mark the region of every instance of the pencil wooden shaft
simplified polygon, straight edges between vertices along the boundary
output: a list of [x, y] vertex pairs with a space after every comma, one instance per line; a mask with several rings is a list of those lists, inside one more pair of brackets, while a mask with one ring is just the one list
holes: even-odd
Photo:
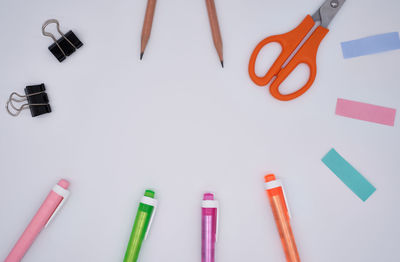
[[219, 57], [221, 62], [222, 60], [223, 62], [223, 45], [219, 26], [218, 19], [215, 6], [214, 0], [206, 0], [206, 4], [210, 23], [212, 33], [213, 41]]
[[155, 8], [156, 4], [156, 0], [148, 0], [147, 5], [142, 31], [141, 40], [141, 53], [143, 53], [145, 49], [147, 44], [150, 37], [152, 26]]

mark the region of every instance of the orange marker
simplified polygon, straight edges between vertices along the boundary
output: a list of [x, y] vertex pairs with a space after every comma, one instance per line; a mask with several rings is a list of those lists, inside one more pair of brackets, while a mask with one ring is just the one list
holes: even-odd
[[287, 262], [300, 262], [300, 260], [295, 241], [291, 227], [290, 222], [290, 215], [285, 196], [280, 180], [276, 180], [275, 175], [271, 174], [265, 176], [265, 189], [269, 198], [276, 224], [278, 228], [279, 233], [284, 250]]

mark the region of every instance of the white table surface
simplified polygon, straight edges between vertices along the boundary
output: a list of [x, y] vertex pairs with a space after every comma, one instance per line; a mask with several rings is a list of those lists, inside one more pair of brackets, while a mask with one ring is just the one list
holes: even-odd
[[[154, 188], [160, 203], [150, 235], [142, 248], [140, 261], [166, 261], [177, 262], [200, 261], [200, 203], [203, 192], [214, 191], [221, 205], [220, 238], [217, 247], [217, 260], [229, 262], [286, 261], [263, 185], [263, 175], [273, 171], [285, 184], [293, 217], [292, 224], [302, 262], [353, 262], [400, 261], [399, 245], [400, 155], [399, 118], [392, 127], [340, 117], [334, 114], [337, 97], [400, 109], [400, 50], [347, 60], [342, 57], [340, 42], [400, 30], [400, 1], [349, 0], [333, 21], [318, 53], [318, 75], [313, 87], [302, 97], [291, 102], [281, 102], [274, 99], [266, 88], [254, 86], [247, 73], [249, 56], [256, 44], [266, 36], [291, 30], [309, 13], [313, 14], [323, 0], [250, 0], [216, 0], [224, 46], [225, 68], [221, 69], [212, 41], [204, 1], [171, 0], [158, 2], [151, 36], [143, 61], [139, 61], [140, 36], [146, 1], [107, 1], [1, 0], [0, 5], [0, 96], [2, 105], [13, 90], [22, 93], [25, 85], [45, 83], [53, 112], [34, 119], [27, 110], [16, 118], [9, 116], [3, 108], [0, 112], [0, 258], [6, 256], [54, 184], [62, 177], [70, 180], [71, 197], [51, 225], [40, 234], [23, 261], [122, 261], [139, 201], [146, 188]], [[361, 202], [320, 160], [331, 148], [335, 148], [378, 189], [366, 202]], [[46, 49], [53, 41], [41, 35], [41, 24], [49, 18], [58, 18], [64, 31], [73, 30], [85, 45], [61, 64]], [[288, 81], [288, 86], [306, 78], [301, 74], [297, 74]]]

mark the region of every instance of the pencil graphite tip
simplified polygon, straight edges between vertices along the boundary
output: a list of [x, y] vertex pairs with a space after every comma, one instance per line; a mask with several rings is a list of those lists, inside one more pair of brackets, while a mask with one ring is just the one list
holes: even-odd
[[221, 64], [222, 68], [224, 68], [224, 64], [223, 60], [221, 60]]
[[141, 52], [140, 56], [140, 60], [142, 60], [144, 52]]

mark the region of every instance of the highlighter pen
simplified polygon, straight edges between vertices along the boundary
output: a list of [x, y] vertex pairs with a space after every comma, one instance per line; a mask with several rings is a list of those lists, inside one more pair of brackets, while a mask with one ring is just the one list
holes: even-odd
[[265, 189], [269, 198], [272, 210], [279, 233], [283, 247], [287, 262], [300, 262], [300, 260], [295, 241], [291, 227], [290, 222], [290, 214], [287, 203], [285, 195], [283, 190], [281, 180], [276, 180], [275, 175], [270, 174], [265, 176]]
[[48, 195], [35, 215], [32, 219], [19, 239], [16, 243], [11, 251], [5, 260], [5, 262], [17, 262], [21, 261], [25, 254], [33, 243], [36, 238], [43, 229], [46, 228], [65, 202], [69, 195], [68, 186], [69, 188], [69, 182], [63, 179], [61, 179], [53, 188]]
[[218, 234], [218, 219], [219, 221], [218, 212], [218, 201], [214, 200], [214, 195], [211, 193], [205, 193], [203, 197], [202, 206], [202, 262], [215, 262], [215, 245], [217, 240]]
[[140, 202], [135, 220], [130, 238], [128, 244], [124, 259], [124, 262], [137, 262], [140, 250], [143, 240], [146, 240], [151, 224], [153, 220], [158, 201], [154, 199], [155, 193], [151, 190], [146, 190]]

